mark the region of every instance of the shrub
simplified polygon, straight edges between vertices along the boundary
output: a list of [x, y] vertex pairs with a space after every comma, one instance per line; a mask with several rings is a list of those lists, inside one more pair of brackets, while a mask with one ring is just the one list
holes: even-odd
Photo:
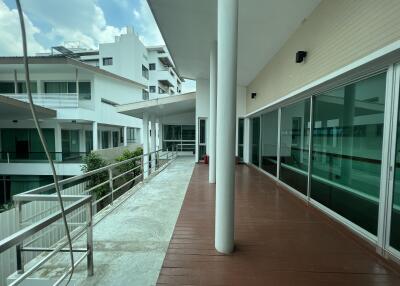
[[[139, 146], [135, 151], [125, 150], [124, 151], [121, 156], [117, 157], [115, 161], [120, 162], [137, 157], [143, 154], [143, 149]], [[137, 160], [133, 160], [128, 163], [123, 164], [117, 168], [120, 173], [126, 172], [140, 165], [140, 159], [138, 158]], [[134, 176], [135, 176], [139, 175], [141, 171], [140, 168], [138, 168], [134, 170]]]
[[[100, 157], [97, 153], [91, 152], [82, 159], [84, 164], [81, 169], [84, 173], [101, 168], [107, 165], [106, 161]], [[107, 180], [108, 178], [108, 172], [104, 171], [91, 176], [89, 180], [88, 188], [91, 188]], [[98, 199], [107, 194], [110, 190], [108, 184], [95, 188], [92, 192], [96, 197]]]

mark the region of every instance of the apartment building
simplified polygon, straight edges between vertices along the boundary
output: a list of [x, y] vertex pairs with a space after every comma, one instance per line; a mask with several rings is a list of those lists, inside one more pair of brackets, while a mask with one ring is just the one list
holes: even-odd
[[[31, 88], [33, 95], [34, 103], [38, 106], [54, 112], [53, 116], [48, 117], [41, 123], [51, 153], [56, 163], [56, 168], [59, 176], [63, 177], [76, 175], [81, 173], [82, 157], [92, 150], [111, 148], [140, 142], [142, 124], [141, 120], [126, 116], [116, 112], [115, 106], [121, 104], [142, 99], [142, 92], [147, 86], [141, 83], [62, 55], [55, 56], [39, 56], [30, 58]], [[24, 110], [23, 116], [17, 112], [6, 114], [0, 114], [0, 150], [1, 154], [0, 171], [0, 190], [1, 204], [9, 201], [12, 195], [29, 188], [49, 183], [51, 179], [51, 172], [28, 110]], [[0, 97], [12, 99], [22, 102], [27, 102], [27, 96], [21, 57], [1, 57], [0, 62]]]

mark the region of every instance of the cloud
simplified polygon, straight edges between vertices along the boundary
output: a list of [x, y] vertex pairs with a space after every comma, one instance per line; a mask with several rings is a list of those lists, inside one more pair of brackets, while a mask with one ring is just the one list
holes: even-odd
[[139, 4], [138, 9], [133, 9], [132, 13], [138, 24], [136, 27], [140, 39], [144, 44], [148, 46], [153, 45], [163, 45], [165, 44], [161, 34], [155, 21], [151, 11], [146, 1], [144, 0], [139, 0]]
[[[0, 33], [1, 37], [0, 52], [0, 56], [18, 56], [22, 55], [22, 40], [19, 20], [18, 13], [16, 9], [9, 9], [7, 5], [1, 0], [0, 1]], [[37, 52], [44, 52], [45, 48], [38, 43], [35, 36], [39, 34], [40, 30], [36, 27], [33, 24], [28, 17], [24, 14], [24, 19], [27, 37], [28, 45], [28, 54], [33, 55]]]
[[78, 41], [84, 46], [90, 48], [97, 48], [99, 43], [112, 42], [116, 36], [125, 32], [125, 28], [119, 28], [107, 24], [103, 10], [98, 6], [96, 0], [70, 0], [66, 1], [46, 0], [36, 0], [34, 1], [25, 1], [23, 4], [26, 11], [33, 19], [41, 22], [45, 22], [51, 28], [45, 34], [46, 37], [54, 41], [57, 40], [62, 44], [62, 42]]

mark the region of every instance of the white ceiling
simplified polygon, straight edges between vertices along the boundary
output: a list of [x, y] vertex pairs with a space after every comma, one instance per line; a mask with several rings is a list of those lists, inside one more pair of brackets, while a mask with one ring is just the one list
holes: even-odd
[[[238, 62], [238, 84], [246, 86], [254, 79], [259, 72], [271, 59], [303, 21], [315, 8], [322, 0], [239, 0]], [[147, 0], [166, 43], [179, 72], [183, 77], [192, 78], [208, 78], [209, 70], [209, 52], [213, 43], [217, 38], [217, 0]]]
[[[13, 99], [3, 95], [0, 95], [0, 114], [2, 120], [14, 120], [31, 119], [32, 117], [31, 111], [28, 103], [19, 100]], [[35, 108], [38, 118], [55, 118], [57, 114], [55, 110], [50, 109], [35, 105]]]

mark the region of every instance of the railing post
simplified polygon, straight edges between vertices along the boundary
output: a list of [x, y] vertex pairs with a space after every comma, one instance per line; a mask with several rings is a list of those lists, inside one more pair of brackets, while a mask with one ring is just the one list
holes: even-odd
[[86, 215], [87, 223], [87, 275], [89, 276], [93, 276], [94, 272], [93, 255], [93, 220], [92, 222], [93, 214], [93, 209], [92, 205], [91, 200], [90, 201], [87, 205]]
[[168, 159], [169, 155], [168, 157], [169, 153], [169, 148], [167, 148], [166, 158], [168, 161], [169, 157]]
[[142, 181], [144, 181], [144, 154], [142, 154], [141, 159], [141, 169]]
[[[16, 248], [16, 255], [17, 269], [17, 273], [22, 274], [24, 271], [24, 269], [22, 257], [22, 250], [21, 252], [22, 245], [17, 245]], [[16, 219], [17, 229], [19, 230], [21, 229], [22, 219], [22, 205], [20, 201], [16, 201], [15, 204]]]
[[10, 163], [10, 159], [9, 152], [7, 152], [7, 159], [8, 165]]
[[109, 179], [109, 186], [111, 194], [111, 203], [112, 205], [114, 200], [113, 189], [113, 178], [112, 169], [110, 168], [108, 169]]

